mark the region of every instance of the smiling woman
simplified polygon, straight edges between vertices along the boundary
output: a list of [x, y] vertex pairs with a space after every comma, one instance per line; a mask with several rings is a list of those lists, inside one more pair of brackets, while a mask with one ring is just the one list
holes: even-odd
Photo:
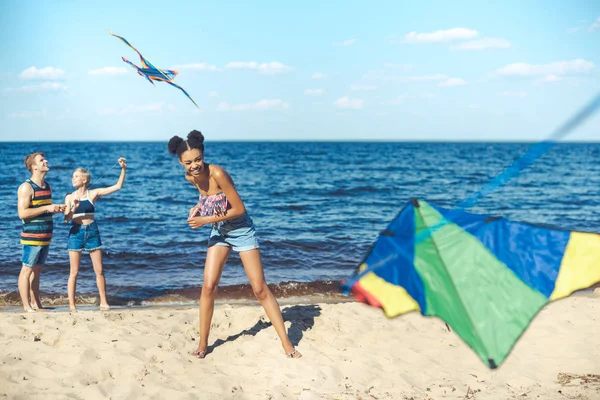
[[185, 178], [199, 190], [199, 204], [190, 210], [188, 223], [193, 230], [209, 224], [213, 225], [210, 233], [204, 271], [204, 278], [200, 300], [200, 335], [199, 346], [192, 354], [199, 358], [204, 358], [209, 352], [208, 339], [217, 291], [222, 272], [231, 250], [238, 252], [255, 295], [265, 310], [279, 337], [286, 355], [291, 358], [300, 358], [301, 354], [294, 348], [287, 334], [279, 305], [266, 283], [260, 255], [259, 246], [252, 220], [247, 213], [244, 204], [237, 191], [230, 175], [221, 167], [204, 162], [204, 136], [198, 131], [194, 130], [188, 134], [187, 141], [175, 135], [169, 142], [168, 147], [171, 154], [178, 156], [180, 163], [186, 171]]
[[118, 162], [122, 169], [117, 183], [109, 187], [89, 190], [91, 175], [86, 169], [78, 168], [74, 171], [72, 178], [72, 185], [76, 190], [65, 197], [66, 208], [64, 212], [65, 223], [71, 222], [68, 240], [68, 248], [70, 264], [70, 272], [68, 280], [68, 297], [71, 311], [76, 311], [76, 287], [81, 261], [81, 251], [89, 252], [96, 277], [96, 281], [100, 299], [100, 310], [106, 311], [110, 309], [106, 294], [106, 285], [102, 260], [102, 243], [99, 230], [95, 220], [95, 203], [101, 197], [114, 193], [123, 187], [127, 169], [126, 159], [121, 157]]

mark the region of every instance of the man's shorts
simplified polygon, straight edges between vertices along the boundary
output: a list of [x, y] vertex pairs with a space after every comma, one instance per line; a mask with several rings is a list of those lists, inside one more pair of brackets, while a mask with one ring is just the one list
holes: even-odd
[[49, 245], [39, 246], [23, 245], [23, 250], [22, 263], [24, 266], [31, 267], [43, 266], [47, 258], [49, 250]]

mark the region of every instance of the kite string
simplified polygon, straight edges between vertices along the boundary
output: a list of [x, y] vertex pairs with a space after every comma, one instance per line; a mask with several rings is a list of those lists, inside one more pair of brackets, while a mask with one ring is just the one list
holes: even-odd
[[[522, 156], [517, 159], [511, 165], [476, 192], [462, 201], [453, 209], [449, 213], [446, 217], [442, 217], [438, 223], [426, 229], [417, 235], [414, 246], [418, 245], [429, 238], [438, 230], [450, 222], [453, 216], [463, 211], [467, 208], [473, 207], [481, 198], [488, 195], [505, 184], [531, 165], [551, 148], [555, 145], [557, 141], [565, 137], [572, 131], [597, 111], [600, 106], [600, 94], [598, 94], [578, 112], [555, 131], [545, 140], [536, 144]], [[347, 295], [352, 286], [361, 278], [368, 273], [373, 271], [373, 267], [367, 265], [365, 269], [351, 277], [343, 285], [345, 289], [344, 291]], [[407, 256], [402, 248], [400, 252]]]
[[88, 189], [94, 186], [96, 184], [92, 183], [93, 182], [97, 182], [103, 179], [115, 166], [119, 165], [119, 163], [117, 162], [111, 166], [100, 178], [95, 179], [88, 185]]
[[481, 198], [488, 195], [500, 187], [504, 185], [534, 163], [538, 159], [546, 153], [561, 139], [565, 137], [573, 130], [581, 124], [589, 117], [594, 114], [600, 106], [600, 94], [594, 98], [576, 114], [568, 120], [554, 132], [545, 140], [536, 144], [522, 156], [516, 160], [502, 172], [476, 192], [459, 203], [457, 207], [450, 211], [448, 217], [442, 219], [435, 225], [420, 234], [415, 242], [415, 246], [428, 238], [436, 231], [448, 223], [452, 216], [476, 205]]

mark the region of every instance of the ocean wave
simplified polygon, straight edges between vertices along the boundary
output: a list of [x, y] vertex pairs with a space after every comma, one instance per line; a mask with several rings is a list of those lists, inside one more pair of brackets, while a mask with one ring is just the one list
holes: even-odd
[[[201, 286], [194, 286], [177, 289], [153, 289], [134, 287], [116, 289], [117, 295], [109, 295], [108, 300], [111, 305], [120, 306], [193, 304], [198, 300], [202, 290]], [[302, 282], [291, 281], [268, 285], [276, 299], [287, 299], [300, 297], [319, 298], [329, 301], [337, 300], [342, 301], [347, 298], [339, 290], [339, 281], [328, 281]], [[222, 302], [233, 301], [252, 301], [256, 300], [250, 284], [237, 284], [239, 285], [219, 286], [218, 300]], [[67, 295], [41, 292], [41, 298], [43, 306], [65, 306], [69, 304]], [[18, 291], [9, 292], [0, 292], [0, 307], [8, 307], [22, 305]], [[77, 293], [76, 300], [77, 305], [99, 305], [99, 298], [97, 293]]]

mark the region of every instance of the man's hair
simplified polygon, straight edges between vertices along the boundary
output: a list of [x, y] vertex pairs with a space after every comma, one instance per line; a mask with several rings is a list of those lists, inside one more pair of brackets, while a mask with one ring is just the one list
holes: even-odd
[[24, 162], [27, 169], [28, 170], [32, 173], [33, 173], [32, 168], [35, 158], [37, 155], [41, 155], [43, 157], [45, 156], [43, 152], [36, 152], [31, 154], [30, 154], [25, 157]]

